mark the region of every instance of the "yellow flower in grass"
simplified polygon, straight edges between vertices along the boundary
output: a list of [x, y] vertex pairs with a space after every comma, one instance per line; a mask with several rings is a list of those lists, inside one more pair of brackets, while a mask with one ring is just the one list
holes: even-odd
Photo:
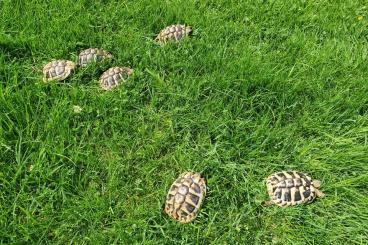
[[82, 112], [83, 109], [79, 106], [78, 105], [74, 105], [73, 108], [74, 113], [78, 114]]

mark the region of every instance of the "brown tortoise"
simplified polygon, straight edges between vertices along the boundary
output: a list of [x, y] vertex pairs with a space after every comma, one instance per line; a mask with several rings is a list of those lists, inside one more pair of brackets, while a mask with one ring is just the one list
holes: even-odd
[[111, 59], [112, 57], [112, 55], [108, 52], [102, 49], [94, 48], [91, 48], [84, 50], [79, 54], [79, 58], [78, 61], [80, 66], [83, 67], [87, 66], [89, 63], [94, 62], [101, 62], [106, 59]]
[[167, 41], [173, 40], [174, 41], [178, 41], [185, 37], [185, 36], [189, 36], [192, 32], [192, 28], [193, 27], [184, 25], [178, 24], [174, 25], [171, 25], [161, 30], [157, 37], [156, 36], [155, 41], [159, 43], [160, 45], [164, 45]]
[[106, 90], [110, 90], [116, 87], [120, 84], [121, 81], [125, 81], [127, 78], [133, 74], [133, 69], [131, 69], [127, 67], [112, 67], [103, 73], [100, 78], [99, 82], [102, 89]]
[[43, 80], [44, 82], [53, 81], [59, 81], [63, 80], [67, 78], [74, 72], [75, 68], [75, 63], [71, 61], [65, 60], [54, 60], [45, 65], [43, 69]]
[[264, 204], [269, 205], [275, 204], [281, 207], [285, 207], [292, 206], [300, 204], [306, 204], [311, 202], [317, 197], [323, 197], [326, 195], [319, 190], [320, 186], [320, 181], [316, 180], [312, 180], [311, 177], [301, 172], [295, 171], [281, 171], [273, 174], [266, 179], [266, 184], [269, 196], [272, 199]]
[[190, 222], [196, 218], [202, 203], [205, 197], [206, 193], [206, 185], [205, 180], [201, 177], [199, 173], [187, 172], [180, 175], [171, 186], [168, 193], [166, 200], [165, 207], [165, 212], [170, 216], [176, 220], [182, 223], [186, 223]]

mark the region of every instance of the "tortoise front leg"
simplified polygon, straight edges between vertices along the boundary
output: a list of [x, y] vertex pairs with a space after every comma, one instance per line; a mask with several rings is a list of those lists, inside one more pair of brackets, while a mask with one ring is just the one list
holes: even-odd
[[325, 194], [319, 190], [317, 189], [315, 190], [316, 192], [317, 197], [322, 198], [326, 197], [325, 196]]
[[268, 200], [270, 201], [264, 201], [262, 204], [262, 206], [266, 206], [264, 207], [269, 206], [275, 204], [273, 200]]

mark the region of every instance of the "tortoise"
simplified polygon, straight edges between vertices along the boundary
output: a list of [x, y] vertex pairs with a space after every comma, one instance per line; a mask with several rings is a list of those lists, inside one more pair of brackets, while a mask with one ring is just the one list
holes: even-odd
[[311, 177], [304, 173], [297, 171], [281, 171], [283, 172], [278, 172], [271, 175], [266, 179], [266, 184], [269, 196], [270, 196], [271, 200], [263, 204], [270, 205], [274, 204], [281, 207], [296, 206], [294, 205], [311, 203], [316, 197], [323, 197], [326, 195], [319, 190], [321, 182], [317, 180], [312, 180]]
[[102, 49], [94, 48], [90, 48], [85, 50], [84, 50], [79, 54], [79, 58], [78, 61], [80, 66], [83, 67], [87, 66], [90, 62], [100, 62], [106, 59], [108, 59], [112, 58], [112, 55], [108, 52]]
[[159, 43], [161, 45], [165, 44], [167, 41], [171, 40], [178, 41], [185, 37], [186, 36], [188, 36], [192, 34], [192, 27], [190, 26], [183, 25], [179, 24], [176, 24], [168, 26], [167, 27], [160, 31], [160, 32], [156, 38], [155, 37], [155, 41]]
[[75, 69], [75, 63], [71, 61], [67, 60], [54, 60], [45, 65], [43, 69], [43, 78], [44, 82], [53, 81], [59, 80], [60, 81], [65, 79], [69, 77]]
[[206, 184], [204, 180], [199, 173], [189, 172], [185, 172], [179, 176], [171, 186], [167, 195], [164, 211], [170, 216], [181, 223], [187, 223], [193, 221], [197, 216], [202, 203], [205, 197], [206, 193]]
[[126, 80], [129, 76], [133, 74], [133, 69], [127, 68], [129, 67], [112, 67], [103, 73], [100, 78], [99, 82], [102, 89], [106, 90], [110, 90], [118, 86], [121, 80]]

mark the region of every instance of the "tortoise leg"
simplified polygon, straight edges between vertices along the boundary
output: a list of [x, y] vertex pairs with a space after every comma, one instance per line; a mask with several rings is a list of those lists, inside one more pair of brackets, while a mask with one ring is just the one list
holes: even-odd
[[264, 201], [262, 204], [262, 206], [266, 206], [264, 207], [269, 206], [274, 204], [274, 201], [272, 200], [268, 200], [270, 201]]
[[277, 206], [279, 206], [283, 208], [289, 207], [290, 206], [290, 202], [284, 201], [283, 201]]
[[322, 198], [326, 197], [325, 196], [325, 194], [319, 190], [317, 189], [315, 190], [316, 192], [317, 197]]

